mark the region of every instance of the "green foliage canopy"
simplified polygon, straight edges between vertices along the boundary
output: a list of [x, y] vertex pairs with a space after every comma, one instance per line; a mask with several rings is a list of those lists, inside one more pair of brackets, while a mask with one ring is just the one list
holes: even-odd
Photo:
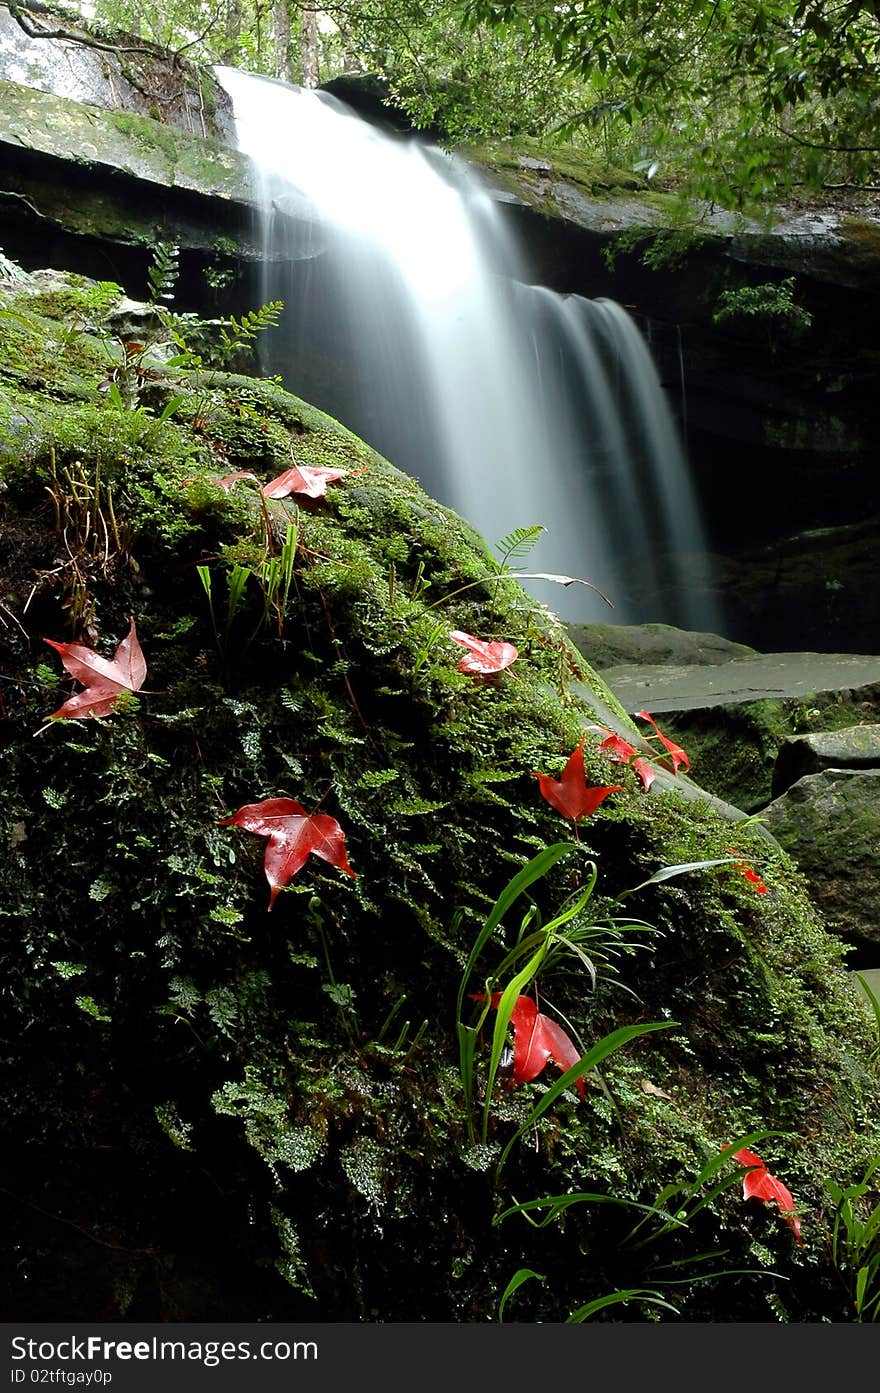
[[580, 0], [562, 5], [538, 0], [466, 0], [465, 22], [499, 27], [506, 33], [525, 33], [549, 48], [560, 71], [582, 82], [585, 103], [568, 127], [599, 127], [611, 120], [630, 126], [646, 153], [688, 175], [693, 191], [727, 202], [741, 203], [797, 182], [814, 187], [830, 182], [864, 184], [876, 180], [880, 146], [876, 133], [878, 90], [876, 63], [880, 46], [880, 4], [875, 0], [652, 0]]
[[199, 61], [226, 63], [297, 80], [301, 66], [296, 38], [310, 14], [314, 20], [318, 78], [324, 82], [342, 72], [376, 74], [419, 129], [438, 129], [449, 143], [553, 134], [587, 143], [608, 162], [648, 173], [651, 178], [731, 208], [768, 203], [797, 190], [875, 189], [880, 182], [878, 59], [880, 55], [880, 0], [498, 0], [332, 0], [318, 8], [281, 0], [174, 0], [159, 11], [144, 0], [98, 0], [97, 21], [105, 26], [119, 26]]

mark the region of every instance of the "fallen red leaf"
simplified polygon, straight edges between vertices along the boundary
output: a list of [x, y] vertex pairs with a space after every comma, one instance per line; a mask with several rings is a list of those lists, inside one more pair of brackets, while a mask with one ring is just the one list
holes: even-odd
[[[509, 1019], [514, 1031], [513, 1077], [516, 1084], [528, 1082], [537, 1077], [551, 1059], [563, 1073], [575, 1065], [582, 1057], [564, 1030], [551, 1018], [538, 1011], [536, 1002], [530, 996], [518, 995]], [[503, 993], [494, 992], [490, 1004], [496, 1009]], [[576, 1085], [582, 1097], [585, 1097], [583, 1079], [577, 1079]], [[475, 996], [476, 1000], [485, 1000], [484, 996]]]
[[84, 690], [70, 697], [49, 719], [86, 719], [106, 716], [112, 711], [121, 692], [137, 692], [142, 686], [146, 676], [146, 663], [137, 637], [135, 623], [132, 618], [128, 635], [119, 644], [112, 659], [105, 659], [94, 650], [80, 644], [57, 642], [47, 638], [43, 640], [58, 652], [65, 668], [76, 680], [83, 684]]
[[646, 759], [637, 755], [636, 749], [620, 735], [603, 726], [598, 725], [589, 727], [605, 732], [607, 738], [600, 743], [599, 750], [607, 754], [610, 759], [630, 766], [639, 778], [645, 791], [649, 790], [656, 777], [655, 773]]
[[571, 755], [559, 781], [538, 771], [532, 771], [538, 780], [541, 794], [563, 816], [572, 818], [576, 823], [581, 817], [592, 815], [603, 800], [612, 792], [622, 790], [622, 786], [587, 786], [585, 779], [582, 740]]
[[518, 650], [512, 643], [501, 641], [484, 641], [459, 630], [453, 630], [449, 636], [452, 641], [470, 650], [458, 663], [457, 670], [461, 672], [476, 675], [484, 675], [501, 671], [510, 666], [518, 657]]
[[644, 719], [651, 723], [655, 730], [657, 737], [669, 753], [673, 773], [677, 774], [679, 765], [687, 771], [690, 767], [689, 756], [681, 747], [670, 740], [662, 733], [653, 717], [645, 709], [635, 713], [638, 718]]
[[337, 820], [326, 814], [308, 814], [298, 802], [288, 798], [273, 798], [240, 807], [232, 817], [218, 821], [221, 826], [233, 825], [269, 839], [264, 856], [264, 869], [271, 891], [268, 909], [272, 909], [278, 892], [289, 884], [312, 854], [337, 867], [352, 877], [356, 875], [348, 863], [345, 847], [345, 835]]
[[736, 869], [753, 885], [757, 894], [767, 894], [767, 887], [758, 873], [750, 866], [745, 861], [735, 849], [729, 847], [725, 849], [738, 858]]
[[259, 483], [256, 475], [249, 471], [236, 471], [238, 472], [229, 473], [221, 477], [215, 477], [211, 478], [211, 482], [216, 486], [228, 492], [232, 489], [237, 482], [241, 480], [248, 480]]
[[801, 1221], [795, 1210], [793, 1197], [787, 1187], [776, 1177], [769, 1173], [764, 1162], [756, 1153], [744, 1148], [734, 1154], [734, 1159], [742, 1165], [750, 1168], [744, 1177], [743, 1184], [743, 1195], [745, 1199], [757, 1199], [762, 1201], [775, 1203], [793, 1233], [798, 1244], [802, 1247]]
[[745, 865], [741, 867], [742, 874], [754, 885], [756, 893], [763, 894], [767, 893], [767, 887], [760, 877], [751, 867]]
[[293, 466], [264, 486], [261, 491], [265, 497], [276, 499], [284, 498], [293, 493], [302, 494], [312, 498], [318, 498], [326, 496], [327, 485], [345, 476], [349, 471], [322, 467]]
[[[765, 1163], [762, 1160], [757, 1154], [744, 1148], [734, 1154], [734, 1159], [744, 1166], [756, 1166], [763, 1167]], [[724, 1151], [730, 1148], [723, 1147]]]

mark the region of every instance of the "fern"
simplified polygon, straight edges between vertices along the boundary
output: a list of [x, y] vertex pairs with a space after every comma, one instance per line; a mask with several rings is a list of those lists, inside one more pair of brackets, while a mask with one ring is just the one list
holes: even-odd
[[221, 350], [224, 357], [229, 357], [250, 346], [259, 333], [277, 326], [284, 304], [279, 300], [262, 305], [259, 309], [246, 312], [239, 320], [232, 316], [221, 330]]
[[515, 529], [494, 545], [500, 556], [497, 566], [497, 572], [492, 599], [492, 608], [493, 616], [497, 606], [500, 577], [511, 574], [510, 565], [511, 561], [521, 561], [533, 548], [546, 530], [543, 525], [538, 524], [523, 528]]
[[148, 284], [148, 299], [151, 304], [156, 304], [160, 301], [172, 301], [179, 273], [179, 247], [174, 243], [156, 242], [147, 274]]
[[229, 988], [221, 987], [206, 993], [205, 1000], [212, 1021], [221, 1033], [231, 1038], [238, 1023], [238, 1004], [234, 994]]
[[510, 562], [522, 560], [533, 548], [546, 530], [543, 525], [535, 525], [530, 527], [515, 529], [495, 544], [495, 550], [499, 552], [500, 556], [499, 566], [502, 570], [507, 568]]

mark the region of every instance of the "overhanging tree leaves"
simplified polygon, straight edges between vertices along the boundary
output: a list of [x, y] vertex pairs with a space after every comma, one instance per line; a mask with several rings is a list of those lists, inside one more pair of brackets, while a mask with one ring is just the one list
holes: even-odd
[[525, 33], [549, 47], [560, 70], [581, 80], [586, 101], [568, 128], [600, 128], [610, 120], [636, 128], [642, 145], [689, 172], [693, 189], [728, 203], [760, 199], [792, 180], [816, 186], [831, 179], [865, 183], [875, 178], [880, 146], [875, 132], [879, 91], [876, 66], [880, 45], [880, 6], [876, 0], [647, 0], [581, 0], [559, 5], [536, 0], [466, 0], [465, 22]]

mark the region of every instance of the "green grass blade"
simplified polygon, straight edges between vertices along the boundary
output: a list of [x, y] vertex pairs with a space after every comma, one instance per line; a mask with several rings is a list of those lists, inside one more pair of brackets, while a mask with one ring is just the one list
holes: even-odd
[[855, 976], [858, 980], [865, 995], [869, 1006], [874, 1018], [875, 1031], [877, 1036], [877, 1045], [874, 1053], [880, 1052], [880, 1001], [863, 974], [855, 972]]
[[561, 1076], [545, 1093], [526, 1119], [507, 1144], [500, 1158], [497, 1170], [501, 1168], [515, 1143], [548, 1109], [552, 1104], [566, 1089], [592, 1070], [605, 1058], [632, 1040], [647, 1033], [678, 1027], [678, 1022], [655, 1022], [644, 1025], [621, 1027], [605, 1036], [580, 1060]]
[[498, 1322], [503, 1322], [503, 1314], [505, 1306], [512, 1295], [528, 1280], [535, 1279], [541, 1282], [546, 1281], [546, 1276], [528, 1268], [519, 1268], [509, 1281], [499, 1302], [497, 1316]]
[[178, 395], [171, 398], [166, 404], [157, 420], [157, 426], [162, 426], [176, 413], [185, 400], [184, 395]]
[[212, 595], [212, 574], [209, 566], [203, 564], [195, 566], [199, 578], [207, 597], [210, 603]]
[[467, 1119], [469, 1139], [472, 1144], [475, 1140], [472, 1115], [473, 1099], [474, 1063], [478, 1033], [476, 1029], [466, 1026], [460, 1021], [456, 1024], [459, 1043], [459, 1067]]
[[[578, 1192], [554, 1196], [546, 1196], [523, 1202], [517, 1202], [492, 1219], [493, 1226], [497, 1226], [506, 1218], [514, 1214], [521, 1214], [534, 1228], [545, 1228], [562, 1212], [573, 1205], [581, 1203], [608, 1203], [653, 1213], [659, 1212], [652, 1206], [644, 1205], [619, 1197], [596, 1193], [584, 1192]], [[539, 1221], [531, 1220], [527, 1212], [548, 1207], [548, 1213]]]
[[650, 1289], [629, 1289], [612, 1293], [592, 1301], [578, 1308], [567, 1317], [565, 1323], [582, 1323], [599, 1311], [612, 1305], [637, 1300], [662, 1307], [678, 1315], [680, 1310], [667, 1301], [657, 1292]]
[[483, 1111], [482, 1136], [483, 1143], [487, 1140], [492, 1093], [499, 1063], [505, 1046], [508, 1026], [516, 1002], [523, 989], [535, 976], [547, 952], [548, 942], [547, 938], [520, 971], [503, 990], [497, 1008], [487, 1078]]
[[574, 841], [554, 844], [544, 849], [528, 862], [511, 880], [498, 898], [471, 949], [460, 985], [456, 1009], [457, 1019], [461, 1018], [463, 1001], [471, 973], [483, 949], [509, 909], [519, 896], [535, 882], [547, 874], [557, 862], [578, 848]]
[[692, 862], [663, 867], [652, 875], [649, 879], [630, 889], [623, 892], [617, 898], [617, 903], [627, 896], [647, 887], [677, 876], [699, 870], [736, 862], [742, 859], [738, 857], [727, 857], [709, 860]]

